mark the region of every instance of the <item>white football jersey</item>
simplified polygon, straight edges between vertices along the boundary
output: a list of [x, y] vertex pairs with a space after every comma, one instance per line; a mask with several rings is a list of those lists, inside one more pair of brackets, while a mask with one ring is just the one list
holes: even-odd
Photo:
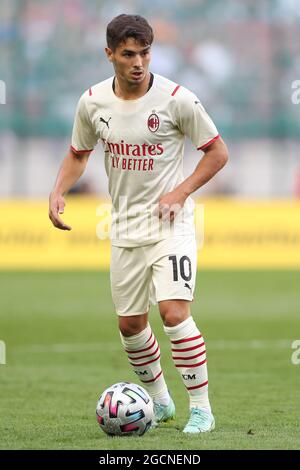
[[113, 77], [94, 85], [82, 95], [77, 107], [73, 131], [71, 149], [78, 154], [85, 151], [92, 151], [97, 143], [101, 142], [104, 148], [105, 167], [109, 182], [109, 190], [112, 200], [112, 223], [110, 239], [113, 245], [127, 247], [146, 245], [174, 235], [194, 235], [194, 203], [191, 197], [187, 198], [184, 207], [177, 215], [172, 223], [160, 221], [157, 216], [158, 201], [161, 196], [171, 191], [183, 181], [183, 157], [185, 136], [189, 137], [198, 150], [202, 150], [219, 137], [217, 129], [196, 96], [185, 88], [157, 74], [153, 74], [153, 84], [145, 95], [135, 100], [125, 100], [117, 97], [113, 90]]

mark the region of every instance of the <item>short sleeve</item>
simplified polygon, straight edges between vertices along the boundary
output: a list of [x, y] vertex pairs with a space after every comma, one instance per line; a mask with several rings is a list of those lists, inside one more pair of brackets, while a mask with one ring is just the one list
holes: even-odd
[[87, 110], [86, 97], [84, 93], [79, 100], [76, 110], [73, 128], [72, 137], [71, 148], [74, 152], [79, 154], [85, 152], [93, 150], [98, 140], [93, 129]]
[[177, 94], [177, 123], [178, 127], [183, 134], [189, 137], [198, 150], [201, 150], [205, 148], [220, 137], [217, 128], [197, 97], [191, 92], [183, 87], [180, 87]]

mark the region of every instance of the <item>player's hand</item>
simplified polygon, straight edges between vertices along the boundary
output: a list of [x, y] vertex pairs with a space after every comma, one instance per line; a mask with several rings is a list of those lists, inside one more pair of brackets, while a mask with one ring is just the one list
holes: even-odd
[[62, 230], [66, 230], [70, 231], [72, 229], [70, 225], [65, 224], [61, 218], [60, 218], [59, 214], [63, 214], [64, 212], [65, 203], [64, 198], [61, 194], [51, 193], [49, 199], [49, 217], [53, 225], [57, 228]]
[[187, 197], [188, 196], [181, 191], [177, 189], [165, 194], [159, 199], [158, 208], [156, 212], [159, 218], [163, 221], [173, 221], [182, 208], [184, 204]]

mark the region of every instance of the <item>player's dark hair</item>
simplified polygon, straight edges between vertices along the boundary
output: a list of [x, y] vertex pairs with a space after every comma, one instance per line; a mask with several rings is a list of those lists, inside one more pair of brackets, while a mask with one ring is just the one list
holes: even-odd
[[122, 43], [126, 41], [129, 38], [133, 38], [142, 45], [145, 46], [151, 45], [154, 37], [152, 28], [149, 24], [146, 19], [139, 15], [133, 15], [121, 14], [116, 17], [108, 24], [106, 36], [107, 42], [108, 47], [113, 51]]

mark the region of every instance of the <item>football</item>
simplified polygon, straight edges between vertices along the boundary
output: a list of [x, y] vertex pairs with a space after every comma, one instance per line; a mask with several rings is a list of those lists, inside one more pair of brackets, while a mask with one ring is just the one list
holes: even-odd
[[101, 395], [97, 404], [96, 411], [96, 417], [101, 429], [108, 435], [113, 436], [143, 435], [149, 430], [153, 422], [154, 418], [153, 402], [147, 391], [139, 385], [127, 382], [122, 382], [113, 385], [106, 389]]

